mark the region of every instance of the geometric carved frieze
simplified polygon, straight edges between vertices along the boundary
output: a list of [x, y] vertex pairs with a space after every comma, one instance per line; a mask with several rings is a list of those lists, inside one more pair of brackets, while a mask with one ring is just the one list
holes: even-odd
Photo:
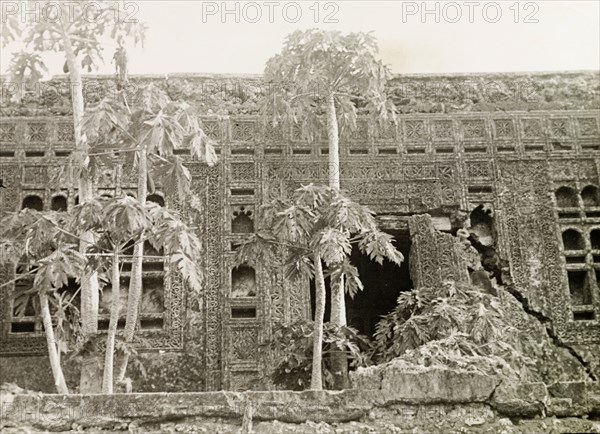
[[454, 136], [453, 121], [451, 120], [436, 120], [432, 121], [433, 131], [433, 139], [436, 141], [449, 141], [453, 140]]
[[237, 328], [231, 327], [229, 330], [229, 334], [228, 339], [230, 343], [230, 361], [234, 363], [237, 362], [247, 362], [258, 361], [259, 355], [258, 349], [259, 343], [259, 330], [255, 326], [254, 328], [250, 327]]
[[254, 163], [249, 162], [247, 163], [231, 163], [231, 181], [249, 181], [254, 182], [256, 178], [254, 167]]
[[469, 161], [465, 163], [467, 168], [466, 175], [467, 179], [478, 178], [482, 178], [487, 179], [492, 178], [493, 175], [491, 161]]
[[214, 120], [203, 120], [201, 126], [203, 131], [210, 139], [214, 140], [218, 143], [222, 141], [222, 133], [221, 122]]
[[232, 122], [231, 127], [231, 141], [253, 141], [255, 138], [255, 133], [256, 121], [244, 121], [238, 120]]
[[577, 118], [578, 126], [578, 135], [583, 138], [591, 138], [600, 136], [599, 131], [598, 122], [597, 118], [591, 117], [583, 117], [581, 118]]
[[470, 119], [468, 120], [463, 120], [461, 121], [463, 137], [464, 139], [477, 140], [483, 140], [487, 138], [486, 127], [485, 120], [481, 119]]
[[530, 139], [538, 139], [544, 137], [544, 130], [542, 124], [542, 119], [538, 118], [525, 118], [521, 120], [522, 124], [523, 138]]
[[515, 134], [514, 123], [512, 119], [495, 119], [493, 122], [495, 134], [495, 138], [500, 139], [515, 139]]
[[0, 123], [0, 142], [4, 145], [16, 142], [16, 123]]
[[569, 118], [550, 118], [549, 120], [550, 126], [549, 131], [550, 129], [550, 135], [555, 138], [565, 138], [570, 135]]
[[47, 166], [37, 165], [28, 165], [23, 167], [23, 175], [22, 182], [25, 184], [41, 184], [45, 185], [49, 182], [47, 174], [48, 170]]
[[47, 138], [47, 124], [44, 122], [32, 122], [27, 125], [26, 136], [26, 141], [33, 143], [42, 143], [46, 142]]
[[72, 123], [68, 123], [60, 122], [57, 126], [57, 141], [61, 143], [74, 143], [74, 127]]
[[408, 120], [404, 122], [404, 134], [405, 140], [411, 142], [424, 140], [428, 138], [428, 134], [425, 122], [420, 120]]

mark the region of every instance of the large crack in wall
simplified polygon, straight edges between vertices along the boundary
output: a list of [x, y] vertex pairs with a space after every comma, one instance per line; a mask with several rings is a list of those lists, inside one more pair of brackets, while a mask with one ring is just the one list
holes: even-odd
[[[489, 205], [481, 205], [470, 212], [468, 232], [470, 236], [468, 240], [471, 244], [480, 254], [482, 267], [496, 285], [504, 289], [517, 300], [524, 312], [540, 323], [554, 346], [567, 350], [580, 364], [590, 380], [597, 382], [598, 378], [591, 366], [577, 350], [562, 340], [554, 331], [552, 319], [532, 307], [529, 300], [515, 285], [511, 275], [508, 261], [500, 257], [496, 247], [496, 231], [493, 210]], [[474, 284], [481, 286], [477, 279], [472, 279]], [[471, 276], [477, 276], [476, 272], [471, 272]]]

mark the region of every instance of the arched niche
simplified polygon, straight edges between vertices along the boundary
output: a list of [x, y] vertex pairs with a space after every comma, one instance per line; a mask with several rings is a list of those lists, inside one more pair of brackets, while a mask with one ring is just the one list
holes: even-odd
[[585, 243], [582, 235], [579, 231], [572, 229], [568, 229], [562, 232], [562, 237], [563, 245], [565, 250], [583, 250], [585, 247]]
[[164, 197], [160, 195], [155, 193], [147, 196], [146, 199], [147, 202], [152, 202], [158, 204], [159, 206], [164, 207], [165, 204]]
[[570, 208], [579, 207], [578, 203], [577, 192], [573, 188], [564, 186], [559, 188], [555, 191], [556, 203], [559, 208]]
[[471, 236], [475, 236], [477, 242], [484, 246], [491, 246], [494, 242], [494, 224], [493, 213], [483, 205], [478, 205], [470, 214], [469, 219], [470, 223], [469, 232]]
[[67, 203], [67, 199], [65, 196], [61, 195], [57, 195], [52, 198], [51, 203], [51, 210], [56, 211], [67, 211], [68, 206]]
[[23, 200], [21, 209], [31, 209], [39, 211], [43, 211], [44, 206], [43, 199], [40, 197], [36, 195], [27, 195]]
[[252, 218], [252, 211], [243, 206], [240, 206], [235, 208], [233, 212], [233, 217], [231, 225], [231, 233], [254, 233], [254, 222]]
[[232, 297], [236, 298], [241, 297], [252, 297], [256, 296], [256, 274], [254, 268], [243, 265], [235, 268], [231, 270], [232, 293]]
[[600, 207], [600, 190], [597, 186], [593, 185], [588, 185], [582, 189], [581, 194], [582, 200], [585, 207]]

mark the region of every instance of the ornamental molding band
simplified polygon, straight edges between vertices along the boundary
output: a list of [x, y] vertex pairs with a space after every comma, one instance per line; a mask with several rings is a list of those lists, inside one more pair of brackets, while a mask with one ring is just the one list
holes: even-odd
[[[432, 220], [427, 214], [448, 216], [459, 209], [469, 213], [483, 203], [493, 208], [499, 257], [508, 261], [514, 285], [532, 310], [550, 320], [555, 333], [562, 341], [577, 344], [600, 343], [600, 252], [588, 238], [600, 225], [600, 204], [596, 207], [589, 192], [600, 185], [600, 110], [511, 111], [401, 114], [398, 125], [381, 130], [359, 118], [359, 130], [341, 137], [341, 188], [378, 214], [407, 220], [412, 246], [409, 261], [414, 285], [432, 287], [446, 280], [469, 281], [467, 265], [454, 236], [434, 230]], [[255, 219], [260, 206], [281, 195], [288, 196], [302, 184], [327, 182], [327, 144], [325, 131], [312, 131], [313, 142], [298, 128], [264, 125], [257, 116], [201, 116], [205, 132], [216, 140], [220, 163], [209, 168], [183, 155], [192, 176], [192, 192], [202, 205], [174, 203], [175, 207], [194, 220], [205, 251], [200, 261], [205, 278], [203, 295], [196, 300], [188, 294], [179, 274], [165, 272], [162, 325], [159, 329], [143, 330], [135, 342], [141, 350], [184, 353], [191, 340], [198, 345], [206, 390], [253, 388], [270, 365], [269, 356], [258, 349], [270, 338], [274, 322], [288, 324], [311, 315], [309, 282], [290, 282], [261, 264], [250, 264], [233, 287], [233, 249], [256, 229]], [[3, 117], [0, 121], [0, 176], [6, 188], [0, 188], [0, 211], [18, 211], [25, 200], [36, 200], [45, 210], [65, 201], [67, 209], [76, 203], [77, 185], [69, 158], [74, 146], [69, 117]], [[11, 332], [12, 308], [11, 285], [0, 288], [0, 356], [39, 355], [47, 352], [42, 334]], [[136, 191], [136, 173], [130, 166], [98, 171], [97, 194], [118, 195]], [[563, 231], [573, 229], [586, 239], [584, 248], [574, 252], [564, 248]], [[578, 198], [564, 209], [554, 193], [562, 187], [573, 190]], [[14, 268], [0, 267], [0, 284], [14, 280]], [[574, 287], [574, 277], [585, 275], [589, 286]], [[202, 330], [189, 330], [192, 313], [195, 326]]]

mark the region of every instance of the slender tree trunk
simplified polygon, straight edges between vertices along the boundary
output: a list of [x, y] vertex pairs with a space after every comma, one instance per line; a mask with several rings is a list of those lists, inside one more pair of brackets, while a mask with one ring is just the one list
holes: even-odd
[[106, 344], [105, 360], [102, 387], [102, 393], [107, 394], [113, 394], [114, 379], [113, 375], [115, 343], [121, 306], [120, 299], [120, 283], [119, 260], [119, 254], [116, 250], [113, 255], [112, 274], [112, 293], [111, 312], [107, 337]]
[[[339, 147], [339, 134], [337, 116], [334, 95], [332, 92], [328, 97], [327, 104], [327, 126], [329, 146], [329, 187], [338, 190], [340, 189], [340, 170]], [[331, 316], [330, 321], [334, 326], [339, 327], [346, 326], [346, 313], [344, 293], [344, 280], [342, 275], [337, 282], [331, 282]], [[334, 388], [339, 390], [348, 388], [349, 386], [347, 359], [345, 352], [332, 347], [330, 354], [330, 358], [334, 381]]]
[[[125, 329], [125, 343], [130, 344], [133, 340], [137, 325], [142, 294], [142, 267], [144, 251], [144, 235], [143, 232], [134, 248], [134, 257], [132, 261], [131, 277], [128, 295], [127, 310]], [[146, 203], [148, 174], [147, 167], [147, 148], [142, 143], [138, 164], [138, 184], [137, 188], [138, 202], [144, 207]], [[129, 357], [127, 353], [120, 359], [118, 374], [118, 382], [124, 381], [126, 373]]]
[[339, 137], [338, 124], [334, 98], [334, 94], [332, 93], [328, 96], [327, 103], [327, 127], [329, 147], [328, 160], [329, 187], [339, 190], [340, 188], [340, 173], [339, 150]]
[[[73, 113], [75, 146], [79, 153], [82, 165], [88, 155], [88, 147], [82, 131], [82, 123], [84, 112], [83, 84], [80, 72], [80, 68], [69, 37], [63, 26], [63, 42], [66, 59], [69, 69]], [[82, 331], [84, 338], [91, 338], [98, 332], [99, 289], [97, 273], [81, 277], [81, 311]], [[97, 355], [92, 354], [84, 357], [81, 368], [80, 393], [96, 393], [100, 391]], [[85, 203], [93, 198], [93, 179], [86, 167], [81, 167], [78, 192], [80, 203]], [[81, 239], [93, 244], [93, 233], [83, 233]], [[80, 245], [81, 254], [89, 246], [83, 241]]]
[[322, 355], [323, 327], [326, 298], [324, 277], [320, 254], [314, 253], [315, 277], [315, 319], [314, 326], [312, 370], [311, 383], [310, 390], [323, 390], [322, 371]]
[[59, 350], [57, 347], [47, 295], [43, 290], [39, 294], [40, 304], [43, 322], [48, 349], [49, 359], [54, 380], [57, 391], [60, 394], [69, 394], [69, 393], [60, 363]]

